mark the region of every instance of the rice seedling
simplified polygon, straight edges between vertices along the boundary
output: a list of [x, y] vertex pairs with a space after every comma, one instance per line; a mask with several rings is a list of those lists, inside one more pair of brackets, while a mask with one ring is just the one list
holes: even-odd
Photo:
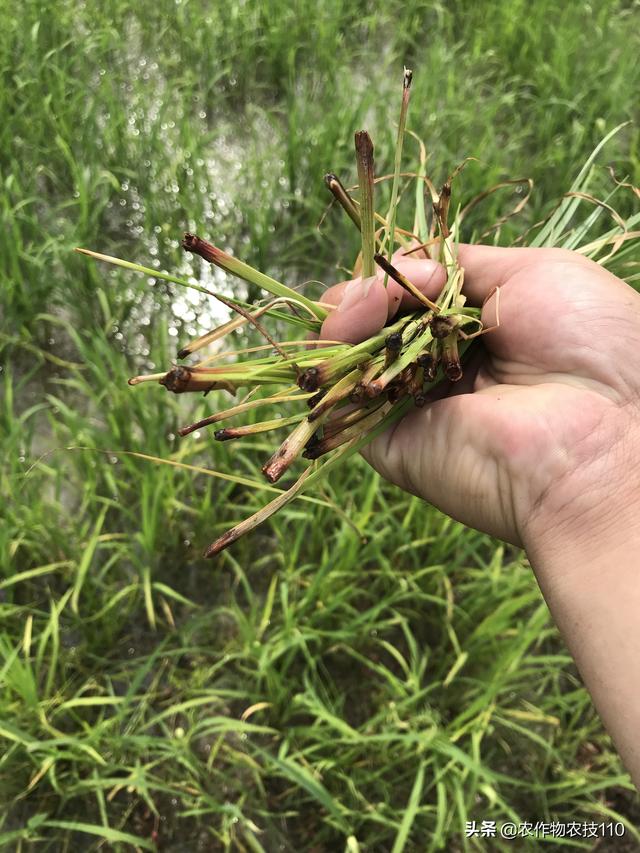
[[[407, 174], [417, 183], [416, 207], [412, 230], [397, 227], [401, 167], [412, 74], [405, 68], [393, 172], [390, 206], [385, 217], [375, 210], [376, 180], [373, 142], [365, 130], [355, 133], [355, 156], [358, 176], [357, 199], [333, 172], [326, 175], [324, 183], [361, 236], [361, 250], [352, 271], [366, 280], [382, 269], [385, 287], [390, 279], [418, 300], [420, 307], [391, 320], [384, 329], [357, 345], [330, 341], [276, 341], [265, 323], [274, 318], [317, 336], [332, 306], [308, 297], [238, 259], [196, 234], [185, 233], [181, 247], [212, 265], [267, 292], [273, 298], [264, 304], [252, 305], [227, 298], [178, 277], [84, 249], [76, 251], [141, 273], [207, 293], [235, 311], [239, 316], [183, 346], [177, 355], [181, 361], [247, 323], [265, 337], [267, 353], [255, 358], [256, 348], [235, 351], [225, 360], [218, 355], [188, 364], [176, 364], [164, 372], [132, 377], [131, 386], [154, 381], [175, 394], [219, 392], [246, 395], [239, 403], [181, 428], [180, 435], [231, 419], [256, 407], [298, 407], [295, 411], [243, 426], [226, 426], [213, 432], [218, 441], [236, 440], [293, 427], [261, 468], [270, 485], [279, 481], [302, 459], [310, 462], [293, 484], [254, 515], [224, 533], [207, 548], [205, 556], [212, 557], [250, 531], [359, 450], [407, 412], [411, 406], [424, 406], [435, 387], [460, 381], [473, 341], [485, 332], [478, 308], [466, 306], [463, 293], [464, 271], [458, 261], [458, 246], [465, 214], [493, 192], [509, 184], [532, 183], [526, 180], [500, 182], [452, 212], [452, 188], [467, 160], [454, 169], [439, 189], [426, 171], [426, 153], [422, 142], [419, 171]], [[568, 246], [607, 265], [627, 254], [639, 232], [633, 230], [640, 216], [624, 221], [609, 204], [612, 194], [629, 184], [618, 180], [607, 201], [599, 201], [587, 192], [595, 158], [604, 144], [621, 128], [614, 129], [595, 150], [550, 217], [538, 225], [535, 235], [522, 234], [519, 242], [531, 246]], [[446, 281], [434, 302], [428, 298], [391, 263], [395, 253], [439, 260], [446, 270]], [[587, 239], [605, 211], [613, 220], [613, 227], [595, 239]], [[589, 216], [576, 224], [576, 213], [582, 201], [595, 205]], [[523, 209], [529, 194], [506, 216], [502, 217], [489, 232]]]

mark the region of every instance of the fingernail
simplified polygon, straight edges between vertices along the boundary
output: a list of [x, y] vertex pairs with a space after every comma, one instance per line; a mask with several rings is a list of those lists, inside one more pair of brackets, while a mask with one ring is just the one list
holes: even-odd
[[337, 307], [337, 312], [343, 312], [349, 309], [366, 298], [372, 285], [376, 278], [375, 275], [364, 279], [360, 278], [351, 281], [345, 288], [341, 302]]

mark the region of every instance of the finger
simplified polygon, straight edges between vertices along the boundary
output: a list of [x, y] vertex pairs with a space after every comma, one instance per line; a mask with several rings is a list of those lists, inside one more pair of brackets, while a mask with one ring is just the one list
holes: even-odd
[[345, 283], [340, 302], [324, 321], [321, 328], [321, 338], [329, 340], [340, 340], [350, 343], [357, 343], [371, 336], [380, 330], [386, 322], [388, 314], [388, 296], [381, 279], [375, 276], [364, 279], [360, 277]]
[[321, 301], [323, 304], [337, 306], [341, 301], [346, 287], [349, 282], [347, 280], [332, 286], [327, 289], [322, 296]]
[[[435, 300], [439, 295], [446, 281], [446, 273], [444, 267], [435, 261], [395, 255], [394, 260], [394, 265], [417, 289], [431, 300]], [[393, 317], [401, 307], [404, 310], [415, 310], [421, 306], [421, 302], [390, 277], [387, 284], [389, 296], [389, 320]]]
[[[413, 310], [420, 307], [420, 301], [390, 278], [385, 289], [383, 284], [385, 275], [379, 268], [375, 277], [368, 279], [357, 278], [350, 282], [343, 282], [328, 289], [323, 296], [322, 302], [338, 306], [329, 315], [322, 326], [321, 337], [354, 343], [364, 340], [381, 329], [389, 319], [393, 318], [399, 309]], [[435, 261], [399, 257], [396, 262], [397, 269], [421, 292], [431, 299], [437, 298], [446, 280], [445, 269]]]
[[[330, 287], [326, 290], [322, 296], [321, 301], [325, 306], [336, 306], [340, 303], [345, 287], [349, 283], [345, 281]], [[306, 336], [306, 340], [317, 340], [322, 336], [315, 332], [309, 332]], [[327, 337], [323, 333], [322, 337]]]

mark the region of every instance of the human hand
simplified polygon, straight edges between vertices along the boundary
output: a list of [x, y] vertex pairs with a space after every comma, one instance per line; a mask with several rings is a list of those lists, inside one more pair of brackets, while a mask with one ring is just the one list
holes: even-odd
[[[496, 325], [496, 287], [500, 288], [500, 325], [486, 335], [460, 381], [443, 398], [411, 412], [363, 450], [365, 457], [386, 479], [428, 501], [464, 523], [516, 544], [524, 544], [535, 519], [556, 523], [594, 512], [606, 513], [613, 480], [624, 489], [624, 470], [640, 461], [640, 372], [637, 361], [640, 344], [640, 296], [623, 282], [580, 254], [556, 249], [515, 249], [460, 245], [458, 259], [465, 272], [464, 292], [470, 305], [481, 306], [485, 328]], [[323, 323], [321, 338], [357, 342], [374, 334], [401, 306], [416, 307], [392, 280], [384, 290], [381, 273], [375, 280], [344, 282], [328, 290], [323, 301], [338, 305]], [[445, 280], [444, 270], [433, 261], [404, 258], [397, 253], [393, 262], [430, 298], [436, 298]]]

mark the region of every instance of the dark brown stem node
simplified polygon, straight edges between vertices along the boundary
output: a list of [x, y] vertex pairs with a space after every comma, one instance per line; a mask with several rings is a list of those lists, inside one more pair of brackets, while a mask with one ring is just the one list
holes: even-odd
[[446, 376], [449, 380], [454, 382], [461, 380], [463, 373], [458, 350], [457, 333], [455, 330], [443, 340], [442, 347], [442, 355], [441, 357], [443, 369]]
[[431, 331], [434, 338], [439, 339], [445, 338], [456, 328], [457, 324], [450, 316], [442, 315], [435, 315], [430, 322]]
[[239, 436], [235, 434], [233, 429], [222, 428], [214, 432], [214, 436], [216, 440], [220, 441], [224, 441], [231, 440], [238, 438]]
[[437, 365], [436, 360], [431, 352], [425, 351], [418, 356], [417, 360], [417, 364], [424, 369], [424, 377], [426, 382], [432, 382], [435, 378], [437, 370]]
[[319, 373], [318, 368], [314, 367], [308, 368], [299, 375], [297, 381], [298, 386], [304, 391], [311, 392], [317, 391], [319, 387]]
[[399, 355], [402, 348], [403, 340], [402, 332], [394, 332], [387, 337], [385, 341], [385, 357], [383, 370], [385, 369], [396, 360]]

